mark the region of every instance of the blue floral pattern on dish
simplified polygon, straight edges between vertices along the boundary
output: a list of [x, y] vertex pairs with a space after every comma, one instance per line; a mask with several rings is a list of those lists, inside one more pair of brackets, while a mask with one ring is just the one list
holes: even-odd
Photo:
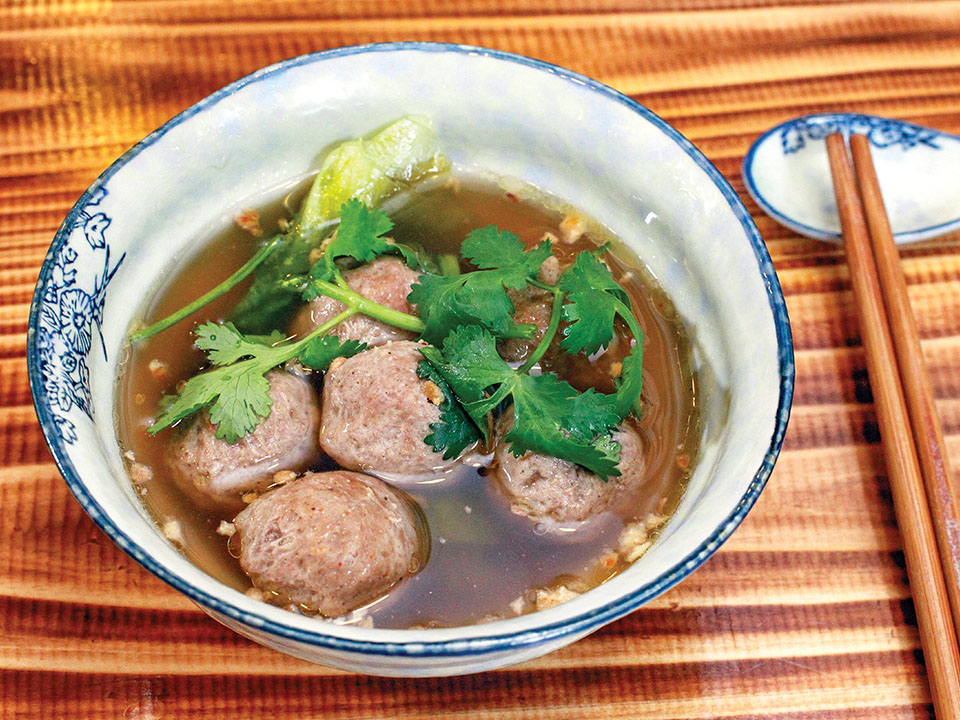
[[37, 342], [40, 371], [44, 388], [52, 400], [53, 419], [66, 442], [73, 444], [77, 439], [76, 426], [68, 417], [69, 412], [77, 408], [92, 419], [93, 415], [87, 357], [92, 347], [95, 327], [105, 361], [107, 354], [101, 330], [102, 317], [107, 287], [126, 256], [125, 252], [112, 266], [105, 231], [112, 221], [104, 212], [92, 212], [108, 193], [100, 187], [92, 195], [89, 201], [70, 227], [68, 239], [54, 259], [50, 280], [45, 289], [40, 308]]
[[835, 115], [808, 117], [802, 117], [785, 124], [779, 132], [784, 155], [794, 153], [805, 147], [808, 141], [821, 140], [833, 133], [840, 132], [847, 138], [853, 133], [865, 134], [873, 145], [878, 148], [885, 148], [898, 145], [905, 151], [921, 145], [934, 149], [941, 149], [936, 140], [941, 134], [935, 130], [901, 121], [872, 116], [847, 113], [839, 113]]

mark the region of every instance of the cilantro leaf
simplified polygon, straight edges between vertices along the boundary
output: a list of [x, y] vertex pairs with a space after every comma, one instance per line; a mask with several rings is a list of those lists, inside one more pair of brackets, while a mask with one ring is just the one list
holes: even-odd
[[442, 350], [433, 346], [421, 347], [421, 353], [436, 369], [462, 403], [465, 409], [480, 430], [485, 442], [489, 442], [486, 419], [488, 396], [486, 391], [499, 383], [513, 371], [497, 353], [495, 338], [488, 332], [476, 326], [466, 325], [456, 329], [444, 340]]
[[564, 318], [571, 323], [564, 330], [565, 337], [561, 342], [561, 347], [571, 353], [583, 352], [589, 355], [608, 345], [613, 338], [614, 320], [620, 306], [630, 307], [628, 296], [614, 279], [608, 267], [592, 253], [584, 251], [578, 254], [574, 263], [561, 277], [558, 284], [561, 290], [567, 292], [569, 303], [564, 305]]
[[243, 336], [230, 321], [223, 324], [208, 322], [193, 330], [197, 338], [195, 343], [198, 348], [207, 352], [209, 362], [214, 365], [219, 366], [229, 365], [244, 357], [253, 356], [266, 344], [259, 339]]
[[490, 225], [469, 232], [461, 247], [461, 255], [482, 270], [491, 269], [499, 270], [501, 281], [506, 287], [513, 289], [524, 289], [528, 278], [536, 277], [539, 268], [552, 253], [552, 243], [548, 240], [543, 241], [534, 249], [527, 251], [517, 235], [512, 232], [499, 230], [496, 226]]
[[418, 376], [434, 382], [443, 393], [444, 399], [440, 406], [441, 416], [438, 422], [430, 424], [431, 433], [423, 439], [437, 452], [444, 451], [443, 459], [452, 459], [458, 457], [464, 449], [477, 441], [481, 436], [481, 432], [456, 399], [442, 376], [428, 360], [420, 360], [417, 369]]
[[462, 325], [482, 325], [500, 337], [517, 327], [511, 316], [515, 308], [504, 287], [499, 272], [492, 270], [480, 270], [457, 276], [446, 276], [430, 274], [421, 275], [417, 283], [413, 285], [408, 300], [417, 307], [425, 328], [423, 338], [429, 342], [438, 343], [445, 337], [451, 327]]
[[241, 334], [230, 324], [206, 323], [196, 329], [197, 345], [208, 352], [208, 361], [216, 367], [189, 378], [176, 396], [164, 398], [159, 416], [147, 432], [153, 435], [209, 405], [210, 420], [217, 428], [216, 437], [234, 443], [256, 428], [269, 413], [273, 403], [269, 395], [270, 386], [265, 373], [296, 356], [313, 369], [325, 369], [334, 358], [340, 355], [352, 355], [364, 348], [357, 341], [348, 341], [342, 344], [332, 335], [309, 336], [297, 342], [268, 345]]
[[486, 414], [502, 402], [512, 399], [513, 424], [505, 439], [511, 443], [511, 451], [517, 455], [532, 451], [577, 463], [605, 478], [619, 474], [617, 467], [619, 447], [610, 436], [621, 419], [615, 408], [615, 397], [589, 391], [580, 395], [572, 386], [553, 375], [530, 376], [514, 370], [497, 353], [496, 340], [487, 330], [476, 326], [462, 326], [450, 333], [441, 348], [423, 348], [422, 352], [462, 402], [467, 413], [482, 432], [486, 421]]
[[516, 325], [511, 316], [516, 308], [507, 293], [507, 288], [520, 289], [526, 286], [528, 279], [535, 278], [541, 264], [551, 253], [551, 243], [547, 240], [532, 250], [527, 251], [514, 233], [489, 226], [471, 232], [463, 242], [461, 254], [481, 269], [460, 275], [444, 275], [424, 274], [413, 287], [408, 300], [417, 306], [425, 326], [423, 338], [432, 343], [439, 343], [447, 334], [450, 328], [462, 325], [480, 325], [498, 336], [531, 337], [535, 329], [526, 325]]
[[301, 303], [299, 286], [292, 279], [305, 276], [310, 268], [309, 256], [315, 244], [298, 233], [294, 232], [287, 235], [279, 246], [257, 268], [255, 278], [248, 291], [231, 312], [231, 320], [241, 332], [265, 334], [278, 327], [285, 327]]
[[361, 263], [371, 262], [382, 254], [398, 254], [410, 268], [418, 271], [437, 266], [425, 251], [383, 236], [395, 226], [386, 214], [379, 210], [369, 208], [355, 197], [342, 205], [340, 212], [340, 223], [336, 234], [326, 247], [321, 258], [310, 268], [308, 281], [302, 297], [308, 302], [322, 294], [313, 281], [332, 282], [337, 276], [338, 272], [335, 261], [340, 258], [349, 257]]
[[613, 337], [615, 318], [619, 315], [627, 324], [633, 337], [634, 344], [629, 355], [624, 358], [620, 382], [616, 394], [617, 410], [624, 416], [632, 410], [639, 417], [641, 411], [642, 369], [644, 334], [632, 311], [628, 295], [614, 279], [608, 267], [600, 261], [595, 252], [582, 251], [578, 254], [574, 263], [561, 277], [558, 285], [567, 295], [568, 303], [563, 306], [563, 317], [570, 323], [565, 329], [561, 346], [566, 352], [592, 354], [609, 345]]
[[632, 411], [639, 418], [642, 411], [641, 396], [643, 376], [642, 368], [644, 345], [642, 332], [639, 339], [634, 345], [630, 353], [623, 360], [620, 378], [617, 387], [616, 395], [618, 412], [625, 416]]
[[369, 208], [357, 198], [352, 198], [340, 207], [340, 223], [336, 235], [326, 248], [325, 255], [332, 258], [348, 256], [362, 263], [371, 261], [388, 250], [390, 247], [383, 236], [393, 228], [393, 223], [384, 212]]
[[504, 438], [511, 443], [510, 451], [516, 456], [531, 451], [560, 458], [584, 466], [604, 479], [618, 475], [619, 445], [609, 436], [622, 419], [616, 411], [614, 397], [590, 390], [580, 395], [572, 386], [553, 375], [519, 375], [513, 391], [513, 425]]
[[185, 383], [178, 394], [164, 396], [160, 402], [161, 413], [147, 432], [152, 435], [186, 418], [205, 407], [215, 400], [220, 393], [213, 391], [211, 386], [215, 383], [215, 378], [211, 380], [210, 376], [216, 373], [223, 374], [224, 367], [191, 378]]
[[388, 243], [392, 251], [394, 251], [402, 257], [407, 266], [416, 271], [429, 272], [436, 274], [440, 274], [440, 267], [438, 261], [427, 251], [420, 244], [411, 244], [392, 241], [388, 238]]
[[341, 343], [335, 335], [322, 335], [311, 340], [299, 353], [297, 357], [301, 363], [314, 370], [325, 371], [332, 361], [338, 357], [351, 357], [364, 350], [368, 347], [365, 343], [355, 340], [348, 340]]
[[219, 379], [220, 383], [218, 394], [209, 411], [211, 422], [217, 426], [216, 436], [233, 443], [255, 429], [262, 419], [267, 417], [273, 404], [269, 395], [270, 385], [264, 374], [251, 367], [243, 367], [235, 365], [221, 368], [225, 371]]

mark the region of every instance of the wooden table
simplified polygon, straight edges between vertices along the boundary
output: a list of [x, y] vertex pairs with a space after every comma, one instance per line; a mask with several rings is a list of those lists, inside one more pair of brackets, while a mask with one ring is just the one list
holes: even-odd
[[[853, 109], [906, 118], [960, 134], [960, 2], [844, 2], [840, 0], [437, 0], [244, 0], [6, 1], [0, 11], [0, 523], [0, 718], [359, 718], [363, 717], [630, 718], [923, 718], [932, 716], [922, 658], [844, 266], [839, 248], [802, 239], [765, 218], [743, 192], [739, 164], [759, 132], [793, 115], [832, 109]], [[57, 226], [83, 189], [121, 152], [171, 116], [233, 79], [285, 57], [341, 45], [398, 39], [455, 41], [507, 49], [570, 67], [625, 91], [671, 122], [706, 153], [748, 201], [775, 262], [788, 303], [797, 351], [797, 391], [785, 447], [770, 483], [745, 523], [715, 557], [677, 588], [579, 643], [535, 662], [494, 673], [452, 679], [384, 680], [329, 671], [258, 647], [218, 625], [119, 551], [82, 513], [51, 462], [31, 406], [24, 361], [28, 306], [40, 263]], [[904, 249], [904, 264], [955, 465], [960, 463], [960, 234]]]

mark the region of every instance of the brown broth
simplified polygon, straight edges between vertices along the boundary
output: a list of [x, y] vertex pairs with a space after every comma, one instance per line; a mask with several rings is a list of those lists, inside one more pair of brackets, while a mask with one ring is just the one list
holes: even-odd
[[[427, 564], [371, 606], [368, 613], [376, 627], [453, 626], [503, 618], [535, 608], [535, 589], [563, 585], [579, 593], [597, 585], [628, 566], [623, 556], [614, 552], [625, 523], [657, 513], [668, 516], [676, 508], [695, 458], [699, 433], [695, 378], [691, 370], [689, 340], [668, 299], [639, 261], [593, 223], [588, 234], [573, 244], [555, 243], [560, 262], [569, 262], [578, 251], [610, 240], [614, 244], [607, 263], [630, 296], [636, 315], [645, 332], [643, 418], [635, 424], [644, 447], [648, 479], [626, 515], [606, 513], [572, 532], [555, 532], [511, 512], [508, 501], [484, 475], [485, 458], [477, 457], [446, 474], [401, 487], [421, 506], [432, 542]], [[128, 350], [118, 382], [117, 434], [128, 457], [153, 471], [152, 479], [137, 484], [146, 507], [161, 526], [175, 519], [182, 535], [181, 550], [194, 564], [239, 591], [250, 590], [250, 583], [216, 529], [228, 517], [195, 505], [168, 476], [164, 460], [173, 433], [145, 434], [162, 396], [202, 367], [203, 356], [194, 348], [190, 331], [197, 322], [223, 319], [242, 294], [243, 286], [194, 314], [189, 320]], [[430, 251], [456, 253], [465, 234], [489, 223], [517, 233], [526, 244], [537, 244], [547, 231], [556, 235], [565, 209], [550, 198], [521, 199], [489, 182], [439, 182], [411, 191], [391, 215], [397, 240], [421, 242]], [[144, 311], [148, 322], [161, 318], [227, 277], [255, 252], [256, 240], [232, 224], [174, 272]], [[580, 388], [612, 389], [611, 366], [629, 350], [623, 339], [594, 361], [551, 352], [544, 360], [545, 367]], [[268, 235], [287, 214], [279, 201], [260, 208], [261, 222]], [[318, 458], [314, 470], [331, 469], [330, 461]]]

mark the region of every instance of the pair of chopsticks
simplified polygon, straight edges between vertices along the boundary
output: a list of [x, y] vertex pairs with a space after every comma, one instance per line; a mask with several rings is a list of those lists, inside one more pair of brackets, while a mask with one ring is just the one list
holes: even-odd
[[916, 323], [911, 310], [899, 258], [879, 188], [867, 137], [854, 133], [850, 138], [851, 163], [842, 134], [828, 136], [827, 147], [845, 248], [898, 525], [900, 530], [934, 707], [938, 720], [960, 720], [960, 665], [957, 630], [960, 626], [960, 515], [952, 489], [941, 425], [936, 411], [930, 379], [923, 360]]

